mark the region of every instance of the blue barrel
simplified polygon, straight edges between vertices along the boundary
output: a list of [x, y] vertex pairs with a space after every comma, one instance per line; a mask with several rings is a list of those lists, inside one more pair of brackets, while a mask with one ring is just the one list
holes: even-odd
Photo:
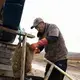
[[[3, 7], [3, 26], [7, 28], [12, 29], [17, 31], [19, 29], [19, 25], [21, 20], [22, 13], [25, 0], [6, 0], [5, 3], [5, 5]], [[3, 31], [0, 32], [1, 36], [0, 34], [0, 40], [2, 41], [9, 42], [13, 42], [15, 39], [16, 36], [17, 35], [13, 34]]]

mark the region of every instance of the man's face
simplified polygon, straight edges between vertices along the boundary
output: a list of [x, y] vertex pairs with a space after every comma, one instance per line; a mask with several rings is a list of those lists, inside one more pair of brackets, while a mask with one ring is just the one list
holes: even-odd
[[45, 24], [46, 23], [42, 22], [36, 27], [37, 31], [43, 33], [44, 32]]

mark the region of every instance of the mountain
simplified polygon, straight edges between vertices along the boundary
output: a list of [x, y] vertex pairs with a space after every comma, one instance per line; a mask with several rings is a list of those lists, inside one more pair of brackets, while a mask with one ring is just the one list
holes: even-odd
[[74, 52], [69, 52], [67, 56], [68, 56], [68, 59], [73, 60], [80, 60], [80, 53]]

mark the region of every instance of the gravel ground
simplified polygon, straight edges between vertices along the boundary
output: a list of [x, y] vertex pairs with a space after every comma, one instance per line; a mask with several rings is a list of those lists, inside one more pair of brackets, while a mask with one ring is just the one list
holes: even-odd
[[[32, 67], [32, 72], [34, 76], [37, 76], [44, 77], [45, 68], [46, 62], [44, 60], [40, 59], [37, 57], [37, 58], [33, 60]], [[68, 62], [68, 67], [66, 72], [71, 76], [72, 80], [80, 80], [80, 63], [72, 63]], [[69, 79], [65, 76], [64, 80], [71, 80]]]

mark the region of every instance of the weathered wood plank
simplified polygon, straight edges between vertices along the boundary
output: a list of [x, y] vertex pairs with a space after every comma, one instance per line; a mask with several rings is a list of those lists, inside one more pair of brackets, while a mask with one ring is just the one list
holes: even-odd
[[14, 78], [13, 77], [9, 77], [3, 76], [5, 77], [1, 76], [0, 75], [0, 80], [14, 80]]
[[10, 54], [6, 54], [8, 53], [2, 52], [0, 50], [0, 58], [5, 58], [9, 59], [13, 56]]
[[0, 41], [0, 45], [3, 44], [1, 45], [6, 45], [8, 47], [14, 48], [18, 45], [16, 44], [14, 44], [7, 42]]
[[8, 65], [0, 64], [0, 69], [3, 70], [11, 70], [12, 72], [12, 68], [11, 65]]
[[3, 64], [7, 65], [11, 65], [11, 60], [9, 59], [4, 58], [0, 58], [0, 63]]
[[[9, 65], [0, 64], [0, 76], [3, 76], [4, 78], [4, 76], [13, 77], [13, 74], [12, 67]], [[0, 78], [1, 78], [2, 77], [0, 77]]]
[[14, 45], [12, 46], [13, 45], [9, 45], [2, 43], [0, 43], [0, 63], [4, 64], [11, 65], [11, 60], [10, 60], [13, 54], [16, 47], [14, 49]]

